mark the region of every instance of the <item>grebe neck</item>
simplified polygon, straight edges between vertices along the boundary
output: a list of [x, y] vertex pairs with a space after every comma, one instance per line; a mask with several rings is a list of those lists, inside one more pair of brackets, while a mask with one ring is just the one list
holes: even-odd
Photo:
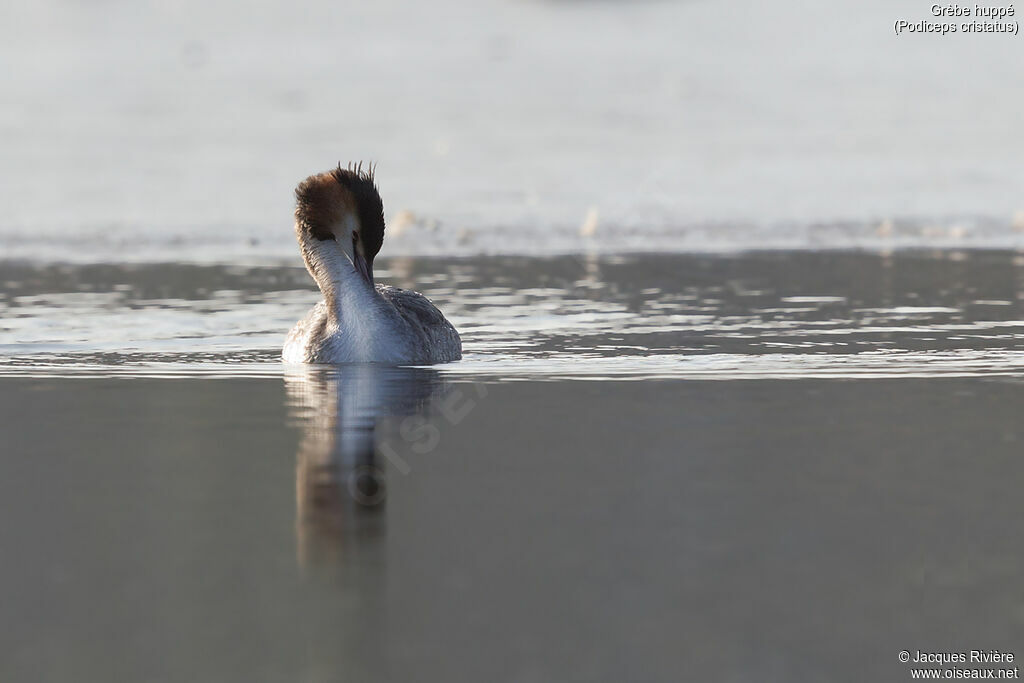
[[306, 233], [301, 233], [300, 247], [307, 270], [317, 284], [324, 297], [331, 319], [338, 322], [344, 317], [349, 320], [360, 317], [355, 314], [360, 308], [364, 308], [379, 297], [373, 284], [361, 275], [340, 244], [334, 240], [319, 240]]

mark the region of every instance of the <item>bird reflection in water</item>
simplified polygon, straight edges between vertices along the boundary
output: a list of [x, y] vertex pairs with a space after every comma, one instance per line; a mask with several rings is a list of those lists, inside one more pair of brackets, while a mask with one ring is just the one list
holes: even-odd
[[[408, 416], [426, 412], [432, 397], [441, 395], [443, 384], [439, 372], [428, 368], [406, 368], [367, 364], [355, 364], [328, 368], [303, 366], [290, 367], [284, 376], [290, 415], [301, 427], [302, 433], [296, 456], [297, 548], [299, 565], [305, 569], [318, 565], [350, 566], [355, 544], [363, 545], [359, 552], [364, 555], [383, 534], [385, 521], [383, 511], [387, 490], [385, 467], [392, 448], [380, 449], [377, 443], [376, 429], [381, 418]], [[403, 468], [405, 462], [393, 463]]]

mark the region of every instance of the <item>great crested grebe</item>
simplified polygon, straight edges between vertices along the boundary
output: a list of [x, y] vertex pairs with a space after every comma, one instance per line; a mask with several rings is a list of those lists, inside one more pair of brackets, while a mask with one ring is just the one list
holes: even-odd
[[453, 361], [461, 358], [461, 340], [456, 330], [430, 301], [420, 293], [373, 283], [373, 259], [382, 246], [385, 227], [382, 201], [374, 182], [372, 167], [364, 172], [361, 165], [337, 169], [308, 177], [296, 187], [295, 231], [307, 269], [323, 294], [323, 298], [288, 334], [282, 353], [283, 361], [291, 363], [345, 363], [349, 362], [428, 363]]

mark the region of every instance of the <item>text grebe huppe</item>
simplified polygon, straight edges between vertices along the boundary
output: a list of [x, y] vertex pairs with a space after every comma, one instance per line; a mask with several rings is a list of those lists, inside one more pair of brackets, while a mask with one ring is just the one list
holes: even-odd
[[373, 168], [363, 172], [361, 165], [337, 169], [308, 177], [296, 187], [295, 231], [306, 266], [324, 297], [289, 333], [283, 349], [283, 361], [294, 363], [344, 363], [349, 362], [428, 363], [451, 361], [461, 359], [461, 340], [456, 330], [427, 298], [416, 292], [373, 283], [373, 259], [382, 246], [385, 227], [382, 201], [374, 183]]

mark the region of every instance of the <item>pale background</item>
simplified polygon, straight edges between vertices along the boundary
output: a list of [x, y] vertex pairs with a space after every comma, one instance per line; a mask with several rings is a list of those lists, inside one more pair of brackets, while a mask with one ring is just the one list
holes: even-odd
[[[1024, 142], [1019, 132], [1024, 72], [1020, 38], [1004, 35], [894, 36], [894, 20], [930, 18], [928, 2], [548, 2], [511, 0], [353, 3], [59, 2], [8, 3], [0, 27], [0, 59], [4, 65], [0, 132], [0, 247], [14, 254], [43, 248], [141, 258], [148, 249], [176, 259], [227, 260], [244, 255], [290, 256], [291, 190], [300, 178], [340, 161], [374, 160], [392, 227], [390, 252], [539, 251], [580, 248], [579, 228], [589, 222], [590, 246], [632, 251], [771, 246], [846, 246], [880, 238], [927, 245], [1014, 246], [1024, 239], [1012, 222], [1024, 203]], [[837, 222], [844, 228], [816, 233], [813, 226]]]

